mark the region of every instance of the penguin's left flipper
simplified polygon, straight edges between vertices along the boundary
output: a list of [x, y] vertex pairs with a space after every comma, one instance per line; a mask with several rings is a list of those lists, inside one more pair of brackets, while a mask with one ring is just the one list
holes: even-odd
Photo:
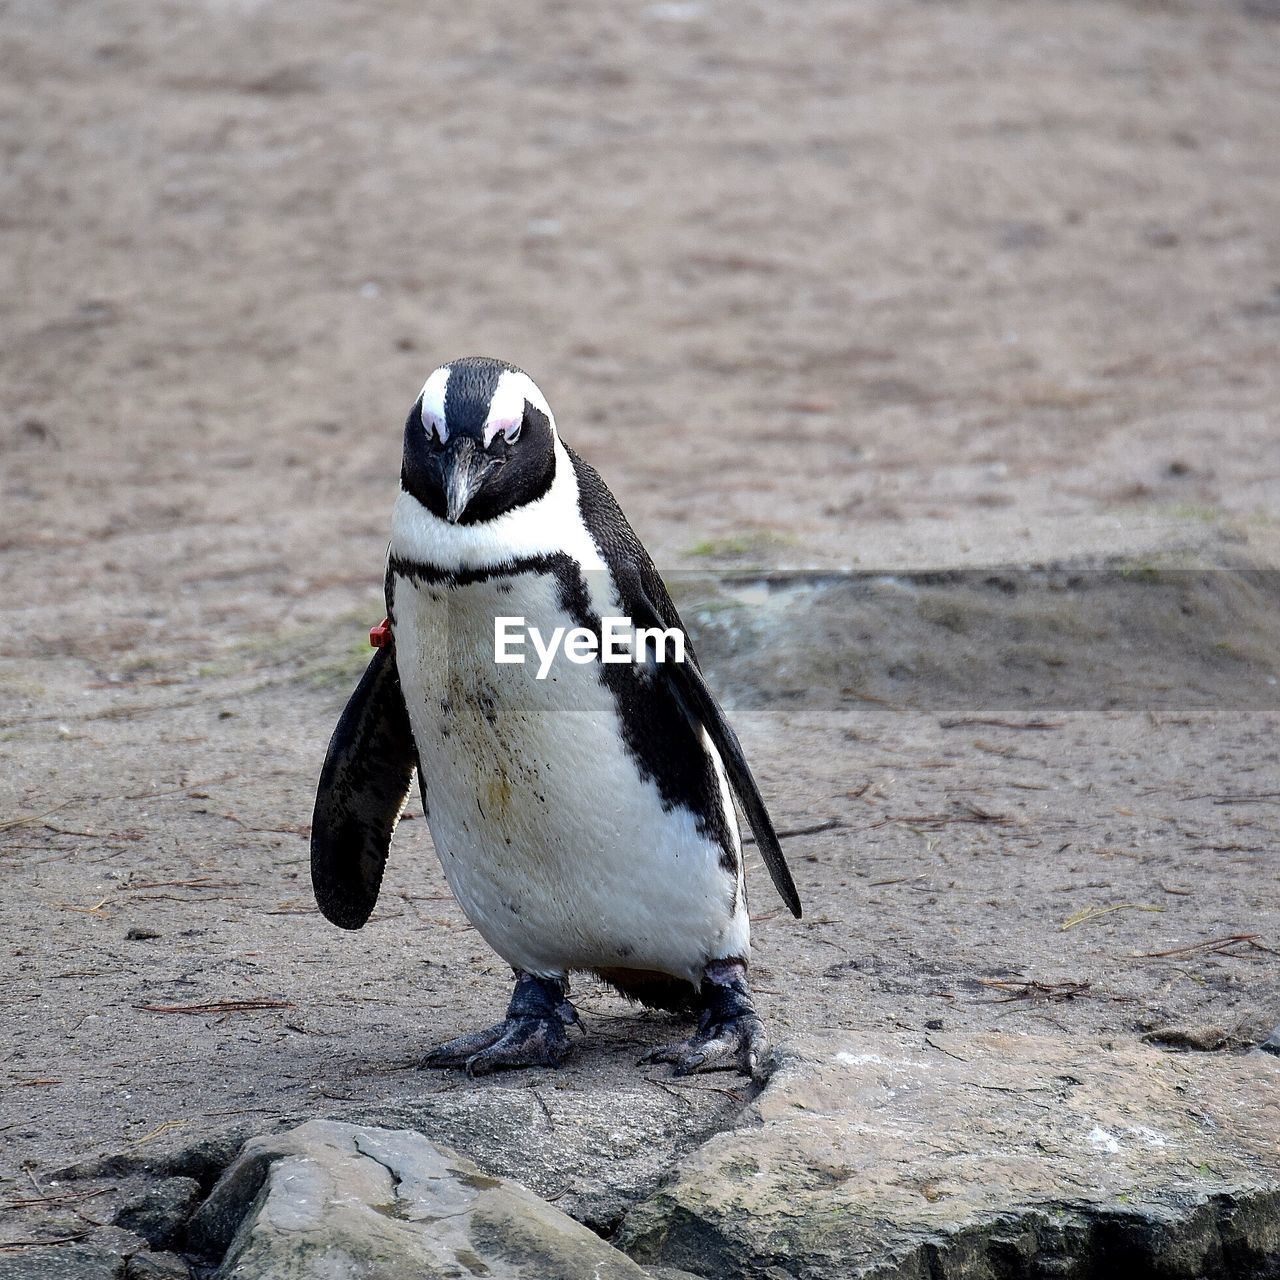
[[[797, 890], [766, 807], [736, 734], [724, 715], [701, 673], [691, 648], [687, 646], [685, 662], [664, 662], [663, 669], [674, 683], [687, 715], [692, 722], [703, 727], [720, 755], [730, 786], [745, 814], [776, 889], [794, 916], [800, 919], [802, 910]], [[648, 575], [637, 572], [629, 593], [633, 625], [663, 629], [677, 627], [684, 632], [683, 622], [653, 569]], [[654, 595], [663, 601], [664, 608], [654, 603]], [[651, 575], [651, 581], [646, 584], [642, 579]]]
[[326, 918], [340, 927], [357, 930], [366, 923], [376, 902], [392, 835], [405, 804], [417, 764], [416, 752], [391, 645], [376, 652], [344, 710], [331, 739], [317, 790], [311, 837], [311, 874], [316, 901]]

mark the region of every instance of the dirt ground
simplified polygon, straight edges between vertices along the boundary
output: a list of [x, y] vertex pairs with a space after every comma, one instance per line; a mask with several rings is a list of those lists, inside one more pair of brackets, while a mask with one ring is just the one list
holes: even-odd
[[[1267, 1], [1048, 2], [567, 5], [272, 4], [262, 0], [83, 4], [5, 3], [0, 31], [0, 305], [5, 335], [0, 382], [0, 1194], [10, 1206], [74, 1160], [303, 1115], [420, 1115], [439, 1091], [514, 1095], [528, 1080], [465, 1084], [413, 1068], [422, 1048], [490, 1018], [506, 999], [504, 972], [450, 900], [415, 803], [396, 841], [379, 911], [361, 934], [339, 933], [315, 912], [307, 879], [306, 830], [326, 738], [369, 650], [405, 412], [430, 368], [456, 354], [491, 353], [522, 364], [546, 391], [566, 438], [599, 467], [683, 599], [782, 830], [791, 854], [807, 917], [792, 922], [755, 866], [756, 980], [774, 1034], [833, 1026], [1057, 1029], [1062, 1035], [1161, 1033], [1227, 1049], [1255, 1042], [1280, 1019], [1276, 827], [1280, 761], [1276, 577], [1233, 572], [1280, 567], [1280, 10]], [[1055, 596], [1025, 573], [1013, 591], [1061, 653], [1007, 651], [967, 578], [907, 607], [839, 592], [840, 573], [1047, 565], [1221, 571], [1194, 603], [1204, 623], [1160, 676], [1125, 604], [1076, 626], [1077, 583]], [[581, 1003], [595, 1033], [546, 1091], [588, 1133], [610, 1130], [597, 1102], [616, 1088], [646, 1142], [680, 1144], [674, 1121], [655, 1137], [636, 1116], [672, 1100], [633, 1060], [672, 1026], [590, 988]], [[676, 1111], [690, 1134], [724, 1109], [723, 1081], [695, 1085]], [[717, 573], [784, 576], [720, 611]], [[808, 667], [805, 620], [849, 641]], [[575, 1188], [568, 1201], [603, 1227], [617, 1217]], [[221, 1001], [268, 1001], [262, 1010], [162, 1012]], [[523, 1176], [547, 1195], [560, 1175], [550, 1165]], [[1038, 677], [1064, 666], [1075, 675], [1057, 692]]]

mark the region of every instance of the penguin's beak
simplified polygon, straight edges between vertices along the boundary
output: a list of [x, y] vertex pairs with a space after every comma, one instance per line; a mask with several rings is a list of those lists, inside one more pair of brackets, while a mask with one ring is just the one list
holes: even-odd
[[451, 443], [443, 462], [443, 476], [446, 505], [446, 519], [451, 523], [457, 523], [487, 476], [495, 465], [495, 461], [477, 448], [475, 440], [467, 436], [460, 436]]

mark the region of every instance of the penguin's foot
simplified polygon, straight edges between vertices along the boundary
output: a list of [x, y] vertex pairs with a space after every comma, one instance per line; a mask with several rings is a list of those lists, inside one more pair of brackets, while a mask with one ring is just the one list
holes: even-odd
[[577, 1013], [567, 997], [567, 983], [561, 979], [547, 979], [517, 971], [516, 987], [504, 1021], [490, 1028], [449, 1041], [429, 1052], [420, 1064], [424, 1068], [464, 1068], [469, 1076], [483, 1075], [497, 1070], [541, 1066], [557, 1067], [566, 1059], [572, 1047], [566, 1029], [573, 1026], [583, 1029]]
[[664, 1062], [674, 1064], [676, 1076], [704, 1071], [735, 1070], [741, 1074], [756, 1077], [768, 1046], [768, 1039], [762, 1022], [754, 1009], [744, 963], [737, 960], [719, 960], [708, 966], [701, 985], [702, 1010], [697, 1030], [689, 1039], [655, 1049], [641, 1058], [641, 1063]]

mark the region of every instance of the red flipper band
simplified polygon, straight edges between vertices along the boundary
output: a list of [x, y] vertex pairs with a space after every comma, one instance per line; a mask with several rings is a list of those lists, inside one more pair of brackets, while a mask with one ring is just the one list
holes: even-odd
[[389, 618], [385, 618], [381, 623], [371, 628], [369, 634], [369, 642], [372, 647], [381, 649], [388, 646], [393, 638]]

